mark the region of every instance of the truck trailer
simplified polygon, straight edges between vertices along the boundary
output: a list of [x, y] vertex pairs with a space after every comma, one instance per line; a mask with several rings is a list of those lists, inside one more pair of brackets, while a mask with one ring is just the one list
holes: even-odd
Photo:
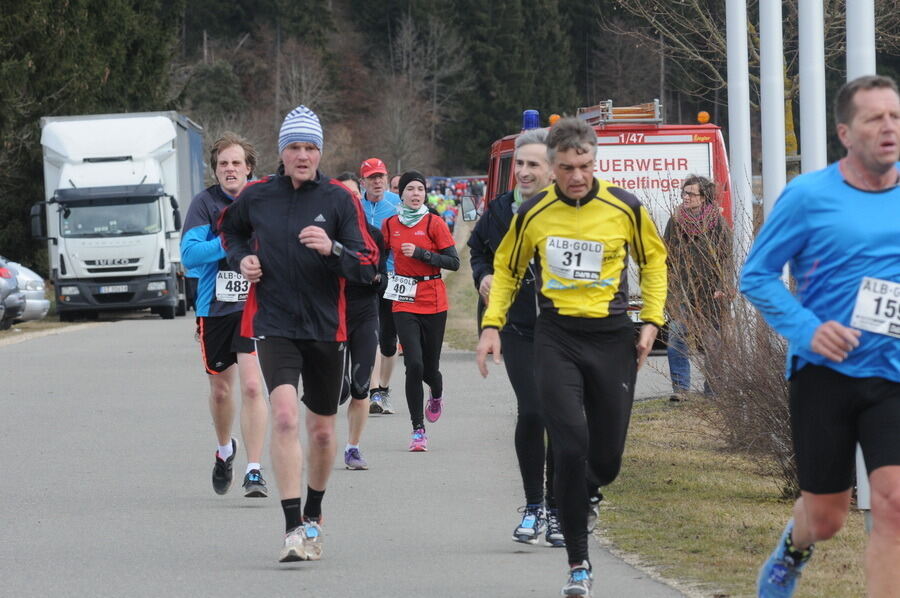
[[49, 117], [41, 118], [45, 198], [31, 208], [32, 235], [48, 242], [49, 270], [55, 290], [59, 320], [70, 321], [78, 317], [94, 318], [102, 311], [140, 310], [148, 308], [166, 320], [186, 313], [185, 281], [179, 248], [182, 211], [186, 212], [192, 197], [204, 187], [202, 128], [185, 116], [170, 112], [159, 112]]

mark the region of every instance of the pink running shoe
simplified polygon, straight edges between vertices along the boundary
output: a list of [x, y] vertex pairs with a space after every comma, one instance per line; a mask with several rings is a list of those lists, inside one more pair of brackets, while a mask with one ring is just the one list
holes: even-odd
[[409, 449], [410, 452], [423, 452], [427, 451], [427, 436], [424, 429], [420, 428], [413, 431]]
[[425, 418], [431, 423], [436, 422], [440, 417], [442, 413], [442, 397], [434, 397], [429, 395], [429, 398], [425, 410]]

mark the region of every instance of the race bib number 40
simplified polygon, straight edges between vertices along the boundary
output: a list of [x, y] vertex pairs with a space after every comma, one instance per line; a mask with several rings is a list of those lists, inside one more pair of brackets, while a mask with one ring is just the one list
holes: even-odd
[[548, 269], [558, 277], [571, 280], [599, 280], [601, 270], [603, 251], [603, 244], [599, 242], [573, 239], [551, 236], [546, 239], [545, 252]]
[[896, 338], [900, 338], [900, 284], [875, 278], [864, 277], [858, 291], [850, 326], [863, 330]]
[[387, 287], [383, 296], [387, 300], [403, 302], [414, 302], [417, 288], [417, 281], [413, 278], [395, 275], [389, 277]]
[[221, 302], [233, 302], [246, 301], [250, 285], [249, 281], [243, 277], [240, 273], [232, 271], [218, 271], [216, 279], [216, 299]]

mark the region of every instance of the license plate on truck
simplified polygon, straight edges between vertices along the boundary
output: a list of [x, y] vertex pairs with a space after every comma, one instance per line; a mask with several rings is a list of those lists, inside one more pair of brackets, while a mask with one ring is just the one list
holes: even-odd
[[128, 292], [128, 285], [110, 285], [108, 286], [102, 286], [98, 289], [100, 294], [118, 293]]

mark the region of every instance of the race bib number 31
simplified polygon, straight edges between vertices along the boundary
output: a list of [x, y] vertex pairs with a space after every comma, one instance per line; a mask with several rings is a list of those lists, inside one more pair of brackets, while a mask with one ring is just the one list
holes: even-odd
[[851, 322], [851, 327], [900, 339], [900, 283], [892, 282], [874, 278], [864, 277], [858, 291]]
[[413, 278], [394, 275], [389, 277], [387, 287], [383, 296], [387, 300], [403, 302], [414, 302], [417, 288], [417, 281]]
[[545, 254], [549, 270], [558, 277], [571, 280], [598, 280], [600, 276], [603, 252], [603, 244], [599, 242], [573, 239], [551, 236], [546, 239]]
[[216, 279], [216, 300], [222, 302], [233, 302], [246, 301], [250, 285], [249, 281], [243, 277], [240, 273], [232, 271], [218, 271]]

